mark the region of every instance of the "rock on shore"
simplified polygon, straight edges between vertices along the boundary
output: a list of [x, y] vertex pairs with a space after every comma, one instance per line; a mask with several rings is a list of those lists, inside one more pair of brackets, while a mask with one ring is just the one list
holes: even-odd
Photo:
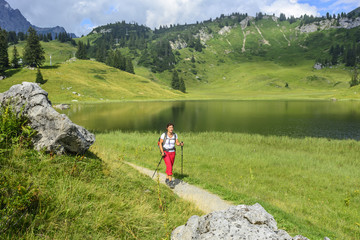
[[174, 240], [218, 240], [222, 239], [233, 240], [260, 240], [264, 239], [279, 240], [307, 240], [309, 239], [300, 235], [293, 237], [291, 237], [286, 231], [277, 229], [277, 223], [275, 220], [260, 204], [257, 203], [251, 206], [243, 205], [233, 206], [226, 210], [213, 212], [201, 217], [197, 216], [193, 216], [188, 220], [186, 224], [177, 228], [172, 232], [171, 239]]
[[48, 98], [48, 93], [36, 84], [35, 83], [23, 82], [22, 84], [14, 85], [6, 92], [0, 94], [0, 104], [3, 105], [7, 102], [10, 102], [14, 109], [18, 114], [21, 111], [29, 118], [31, 127], [37, 131], [37, 135], [33, 139], [35, 150], [41, 150], [51, 151], [58, 154], [71, 153], [82, 154], [95, 142], [95, 136], [84, 128], [73, 123], [66, 115], [58, 113], [51, 105], [51, 103]]

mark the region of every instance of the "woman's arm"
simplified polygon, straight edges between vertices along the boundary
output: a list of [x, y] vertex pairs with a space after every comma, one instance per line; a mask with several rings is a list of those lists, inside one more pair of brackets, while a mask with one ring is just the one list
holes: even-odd
[[163, 148], [163, 144], [164, 140], [160, 138], [160, 142], [159, 145], [160, 151], [162, 156], [166, 156], [165, 155]]
[[182, 142], [180, 143], [177, 138], [176, 141], [176, 145], [179, 146], [181, 145], [182, 146], [185, 144]]

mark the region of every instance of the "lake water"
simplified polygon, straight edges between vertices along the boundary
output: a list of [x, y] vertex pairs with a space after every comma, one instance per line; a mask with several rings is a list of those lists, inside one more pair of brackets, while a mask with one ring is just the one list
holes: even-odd
[[168, 122], [174, 122], [176, 132], [196, 132], [213, 131], [230, 132], [253, 133], [265, 135], [283, 135], [295, 137], [302, 137], [306, 136], [342, 139], [353, 139], [360, 140], [360, 102], [303, 101], [185, 101], [181, 102], [139, 102], [92, 104], [80, 104], [72, 105], [71, 109], [62, 111], [74, 122], [94, 132], [102, 132], [111, 130], [134, 131], [163, 131]]

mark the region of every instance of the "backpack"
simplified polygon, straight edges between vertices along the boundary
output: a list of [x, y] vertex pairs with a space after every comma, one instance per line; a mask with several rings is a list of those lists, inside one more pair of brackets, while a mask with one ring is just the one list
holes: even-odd
[[[162, 144], [162, 148], [163, 147], [167, 139], [171, 139], [169, 138], [168, 137], [167, 132], [164, 132], [165, 136], [165, 138]], [[162, 133], [158, 139], [158, 146], [161, 153], [160, 146], [160, 141]], [[174, 135], [176, 134], [174, 133], [173, 133]], [[163, 150], [165, 150], [164, 147]]]

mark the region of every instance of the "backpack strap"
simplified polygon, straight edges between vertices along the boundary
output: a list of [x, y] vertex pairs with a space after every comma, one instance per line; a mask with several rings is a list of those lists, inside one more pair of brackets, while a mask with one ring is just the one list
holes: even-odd
[[[169, 139], [171, 138], [168, 138], [167, 133], [168, 132], [163, 133], [165, 134], [164, 139], [162, 146], [164, 146], [165, 143], [167, 139]], [[171, 149], [165, 149], [163, 148], [164, 152], [165, 151], [175, 150], [176, 152], [176, 148], [175, 147]], [[176, 133], [173, 133], [173, 136], [178, 136], [176, 134]], [[175, 138], [176, 141], [176, 137]]]

